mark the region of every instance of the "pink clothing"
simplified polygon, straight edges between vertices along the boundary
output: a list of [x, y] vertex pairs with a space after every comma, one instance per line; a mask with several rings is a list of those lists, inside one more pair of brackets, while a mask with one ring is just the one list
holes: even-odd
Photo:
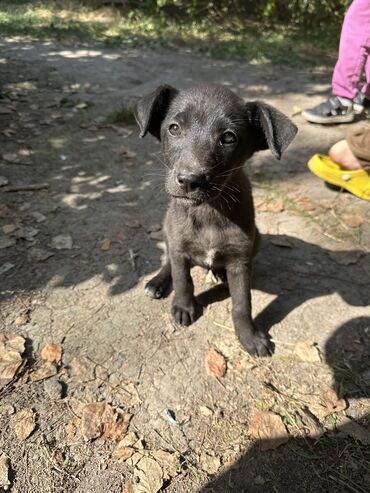
[[345, 16], [342, 28], [340, 42], [338, 59], [333, 73], [332, 84], [332, 89], [334, 95], [353, 99], [359, 91], [359, 87], [363, 73], [365, 72], [366, 78], [366, 83], [362, 90], [370, 100], [370, 14], [370, 0], [353, 0]]

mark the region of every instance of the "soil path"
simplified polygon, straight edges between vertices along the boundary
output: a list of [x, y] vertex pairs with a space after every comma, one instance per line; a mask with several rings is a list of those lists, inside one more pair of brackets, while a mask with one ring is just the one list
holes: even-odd
[[[167, 200], [162, 188], [163, 171], [158, 144], [150, 137], [139, 141], [136, 126], [106, 124], [108, 115], [165, 82], [181, 88], [206, 81], [228, 85], [246, 99], [263, 99], [290, 115], [297, 110], [320, 102], [329, 89], [330, 72], [324, 69], [306, 70], [267, 64], [247, 64], [196, 57], [187, 52], [110, 49], [94, 46], [65, 46], [13, 38], [0, 40], [0, 174], [13, 187], [46, 182], [50, 187], [36, 191], [7, 192], [5, 186], [0, 189], [0, 262], [1, 330], [25, 336], [27, 363], [14, 383], [3, 388], [0, 409], [0, 451], [9, 456], [12, 492], [104, 492], [155, 491], [156, 467], [144, 473], [132, 460], [111, 463], [114, 442], [81, 438], [81, 419], [86, 403], [104, 401], [133, 415], [129, 429], [141, 439], [139, 457], [162, 449], [180, 461], [174, 473], [160, 477], [166, 492], [197, 492], [218, 472], [222, 475], [209, 486], [209, 491], [268, 492], [349, 491], [364, 480], [361, 444], [342, 431], [340, 440], [333, 429], [348, 417], [360, 427], [368, 405], [363, 384], [369, 348], [370, 205], [350, 195], [333, 192], [308, 172], [306, 162], [313, 153], [326, 151], [331, 144], [345, 135], [349, 126], [323, 127], [306, 124], [300, 116], [292, 117], [299, 127], [299, 135], [280, 163], [267, 152], [254, 157], [246, 167], [254, 185], [258, 225], [263, 235], [262, 249], [256, 260], [253, 308], [257, 323], [268, 328], [276, 344], [275, 356], [268, 360], [252, 359], [241, 350], [231, 328], [230, 301], [222, 287], [213, 287], [203, 271], [194, 270], [196, 289], [206, 307], [203, 315], [191, 328], [176, 328], [169, 316], [170, 299], [155, 302], [144, 296], [143, 284], [159, 267], [163, 250], [160, 228]], [[248, 432], [251, 414], [256, 408], [281, 416], [291, 440], [276, 450], [261, 453]], [[32, 374], [40, 363], [40, 352], [48, 341], [63, 345], [62, 365], [54, 377], [32, 382]], [[326, 419], [306, 409], [332, 387], [346, 397], [346, 416], [331, 409]], [[17, 411], [31, 407], [37, 417], [37, 428], [27, 440], [18, 440], [13, 429]], [[228, 360], [226, 377], [217, 379], [205, 373], [205, 354], [213, 346]], [[293, 354], [295, 342], [314, 341], [322, 357], [313, 363], [305, 352], [303, 361]], [[307, 423], [310, 418], [326, 437], [316, 444], [304, 438], [316, 436]], [[129, 483], [132, 474], [140, 482]]]

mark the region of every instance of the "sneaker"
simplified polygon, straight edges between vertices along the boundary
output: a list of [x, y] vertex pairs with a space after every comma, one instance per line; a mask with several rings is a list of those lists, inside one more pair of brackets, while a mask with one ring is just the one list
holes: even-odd
[[368, 115], [370, 111], [370, 100], [366, 97], [364, 93], [360, 92], [354, 97], [353, 102], [353, 107], [354, 111], [356, 114], [360, 114], [364, 113]]
[[[322, 124], [343, 123], [348, 123], [354, 121], [355, 117], [355, 112], [353, 106], [352, 100], [344, 98], [340, 98], [337, 96], [331, 96], [328, 100], [310, 109], [304, 110], [301, 115], [309, 122]], [[343, 104], [342, 100], [346, 100], [348, 104]]]

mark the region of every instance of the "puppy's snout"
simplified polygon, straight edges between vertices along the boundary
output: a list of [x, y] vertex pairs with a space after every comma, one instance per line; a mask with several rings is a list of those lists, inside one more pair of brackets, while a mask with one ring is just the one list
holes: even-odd
[[205, 175], [200, 175], [188, 172], [182, 172], [177, 175], [176, 180], [177, 183], [184, 191], [189, 192], [198, 188], [199, 188], [205, 183], [206, 179]]

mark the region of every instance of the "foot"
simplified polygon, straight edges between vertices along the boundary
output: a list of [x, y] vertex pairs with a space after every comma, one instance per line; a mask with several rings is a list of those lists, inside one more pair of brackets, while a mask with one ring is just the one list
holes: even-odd
[[337, 96], [331, 96], [328, 100], [312, 108], [302, 111], [302, 116], [309, 122], [322, 124], [345, 123], [353, 122], [355, 118], [355, 112], [352, 100], [344, 98], [340, 98]]
[[253, 356], [263, 357], [272, 356], [274, 347], [268, 336], [261, 331], [255, 329], [252, 334], [250, 331], [236, 332], [240, 343], [247, 352]]
[[171, 290], [172, 286], [172, 280], [171, 276], [163, 276], [158, 274], [149, 281], [145, 286], [145, 293], [150, 297], [154, 299], [160, 299], [168, 296]]
[[198, 319], [202, 312], [202, 307], [196, 303], [195, 299], [188, 302], [177, 301], [175, 298], [171, 308], [171, 313], [176, 323], [183, 326], [188, 326], [194, 322]]
[[334, 144], [330, 149], [328, 153], [331, 159], [339, 165], [342, 169], [349, 170], [357, 170], [361, 169], [360, 163], [352, 152], [346, 140], [344, 139]]

